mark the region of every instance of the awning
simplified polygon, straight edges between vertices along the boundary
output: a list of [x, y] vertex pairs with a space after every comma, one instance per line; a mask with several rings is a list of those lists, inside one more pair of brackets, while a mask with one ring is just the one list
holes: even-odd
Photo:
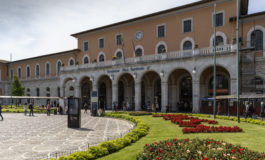
[[60, 97], [45, 97], [31, 96], [0, 96], [0, 99], [12, 99], [10, 98], [15, 99], [60, 99]]
[[[245, 93], [240, 95], [240, 99], [254, 99], [261, 98], [265, 98], [265, 94], [248, 93]], [[224, 99], [235, 99], [238, 97], [235, 95], [225, 95], [221, 96], [216, 96], [217, 101], [219, 98], [219, 100]]]

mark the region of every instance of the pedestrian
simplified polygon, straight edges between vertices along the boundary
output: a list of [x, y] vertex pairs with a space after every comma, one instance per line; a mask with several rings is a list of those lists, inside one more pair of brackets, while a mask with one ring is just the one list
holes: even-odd
[[85, 109], [84, 113], [87, 113], [88, 107], [87, 101], [86, 103], [85, 101], [84, 108]]
[[255, 112], [255, 110], [252, 103], [250, 103], [248, 113], [249, 111], [249, 117], [252, 118], [252, 117]]
[[46, 106], [47, 114], [47, 116], [50, 116], [50, 112], [51, 108], [50, 102], [48, 102]]
[[27, 116], [27, 103], [25, 103], [23, 107], [24, 109], [24, 115]]
[[220, 115], [221, 111], [221, 102], [219, 102], [218, 105], [217, 109], [218, 108], [217, 116], [218, 115]]
[[265, 105], [263, 99], [261, 102], [261, 111], [260, 116], [262, 119], [262, 121], [265, 116]]
[[32, 103], [30, 103], [29, 106], [30, 111], [29, 116], [34, 116], [34, 108]]
[[2, 105], [0, 103], [0, 115], [2, 122], [4, 119], [2, 115]]

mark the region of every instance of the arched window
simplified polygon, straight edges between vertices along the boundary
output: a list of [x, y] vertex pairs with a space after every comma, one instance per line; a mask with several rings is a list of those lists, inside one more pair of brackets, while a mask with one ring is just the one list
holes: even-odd
[[46, 63], [46, 76], [50, 75], [50, 64], [48, 63]]
[[252, 32], [251, 35], [251, 47], [255, 47], [255, 50], [263, 50], [263, 32], [259, 30], [256, 30]]
[[89, 58], [88, 57], [84, 57], [83, 62], [84, 64], [88, 64], [89, 62]]
[[[216, 95], [225, 95], [229, 94], [229, 84], [228, 80], [224, 75], [218, 74], [216, 76]], [[213, 93], [213, 77], [212, 77], [209, 82], [209, 94], [212, 95]]]
[[192, 48], [192, 42], [190, 41], [185, 41], [183, 45], [183, 50], [191, 50]]
[[262, 78], [256, 77], [255, 80], [255, 85], [263, 85], [263, 81]]
[[26, 74], [27, 72], [27, 77], [30, 77], [30, 67], [28, 65], [26, 71], [27, 71]]
[[162, 43], [160, 46], [159, 44], [158, 50], [158, 54], [165, 53], [166, 51], [166, 49], [164, 45]]
[[136, 57], [139, 57], [143, 55], [143, 52], [141, 48], [137, 48], [139, 49], [136, 49], [135, 54]]
[[105, 59], [104, 55], [102, 53], [99, 57], [99, 62], [103, 62]]
[[60, 62], [59, 60], [57, 63], [57, 73], [60, 73], [61, 68], [62, 64], [61, 60]]
[[117, 52], [116, 55], [117, 59], [121, 59], [123, 56], [121, 51]]
[[[221, 36], [216, 36], [216, 46], [223, 45], [224, 43], [223, 37]], [[214, 42], [213, 43], [214, 45]]]
[[36, 68], [35, 72], [36, 76], [39, 76], [40, 74], [40, 68], [38, 64], [37, 63], [35, 70]]
[[74, 64], [74, 60], [72, 59], [70, 59], [69, 64], [71, 66], [75, 65]]

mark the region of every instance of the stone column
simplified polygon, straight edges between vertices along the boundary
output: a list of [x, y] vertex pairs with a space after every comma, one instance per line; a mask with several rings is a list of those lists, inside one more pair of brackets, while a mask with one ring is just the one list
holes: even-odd
[[172, 86], [171, 91], [172, 89], [171, 95], [172, 93], [171, 98], [172, 103], [171, 110], [175, 112], [175, 111], [179, 111], [179, 108], [177, 108], [177, 104], [179, 96], [178, 97], [177, 90], [177, 85], [172, 85], [171, 88]]
[[237, 93], [237, 79], [235, 78], [231, 78], [230, 83], [230, 94], [232, 95], [236, 95]]
[[135, 110], [137, 111], [141, 110], [141, 82], [135, 82]]
[[168, 105], [168, 82], [161, 82], [161, 86], [162, 84], [161, 89], [161, 95], [162, 103], [161, 106], [162, 104], [161, 108], [161, 112], [166, 112], [166, 105]]
[[[118, 84], [114, 83], [112, 85], [112, 105], [114, 102], [118, 103]], [[114, 110], [114, 108], [111, 109]]]
[[200, 85], [199, 80], [195, 80], [193, 81], [192, 82], [192, 91], [193, 97], [192, 95], [193, 104], [193, 108], [192, 112], [195, 113], [199, 113], [200, 111]]
[[63, 99], [65, 96], [65, 88], [66, 87], [62, 86], [60, 88], [60, 95]]
[[75, 88], [74, 92], [75, 90], [74, 97], [81, 98], [80, 89], [80, 85], [75, 85], [75, 86], [74, 90]]

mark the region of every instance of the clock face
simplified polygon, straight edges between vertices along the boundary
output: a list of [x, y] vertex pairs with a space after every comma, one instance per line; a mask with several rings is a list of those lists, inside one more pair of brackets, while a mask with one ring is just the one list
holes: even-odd
[[141, 40], [143, 37], [143, 33], [140, 31], [139, 31], [135, 33], [135, 39], [137, 40]]

